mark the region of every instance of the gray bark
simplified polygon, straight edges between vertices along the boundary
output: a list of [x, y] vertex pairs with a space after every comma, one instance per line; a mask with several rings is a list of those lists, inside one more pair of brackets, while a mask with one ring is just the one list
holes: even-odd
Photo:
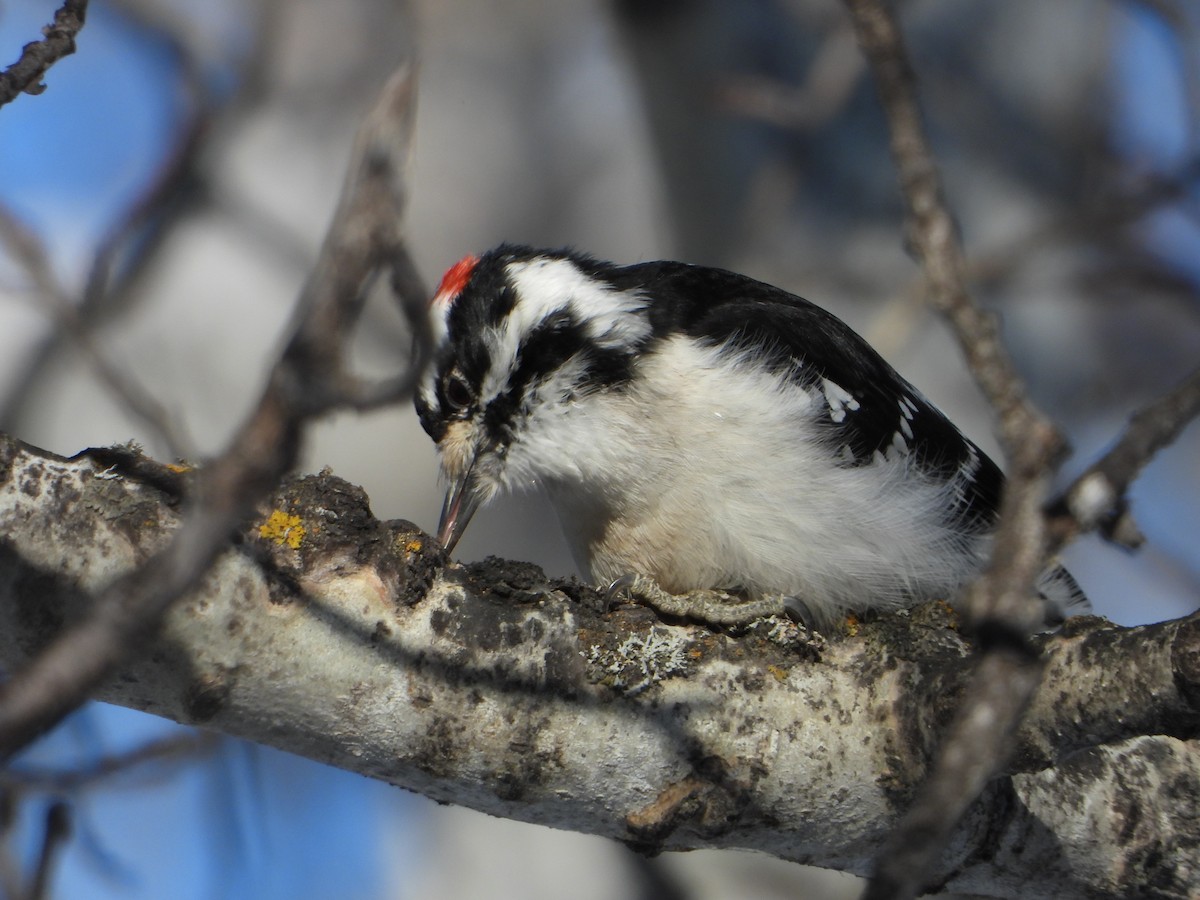
[[[626, 605], [607, 612], [601, 595], [573, 581], [548, 578], [533, 566], [493, 559], [470, 567], [446, 563], [434, 541], [408, 522], [375, 520], [362, 490], [324, 473], [287, 482], [132, 662], [95, 692], [100, 699], [271, 745], [495, 815], [607, 836], [647, 851], [709, 847], [751, 848], [795, 861], [864, 874], [919, 783], [972, 668], [971, 648], [947, 607], [935, 603], [858, 624], [855, 633], [825, 640], [784, 621], [765, 620], [737, 635], [660, 619], [649, 609]], [[1200, 626], [1194, 618], [1131, 630], [1089, 617], [1041, 640], [1048, 668], [1005, 774], [993, 781], [958, 829], [938, 868], [939, 887], [986, 896], [1191, 896], [1200, 882], [1200, 759], [1194, 739], [1200, 683]], [[97, 590], [138, 565], [164, 544], [177, 524], [180, 502], [130, 471], [106, 470], [88, 458], [63, 459], [4, 438], [0, 446], [0, 666], [11, 671], [86, 614]]]

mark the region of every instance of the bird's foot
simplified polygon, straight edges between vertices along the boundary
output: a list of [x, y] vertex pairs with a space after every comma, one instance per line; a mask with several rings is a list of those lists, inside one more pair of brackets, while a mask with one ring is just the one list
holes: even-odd
[[623, 595], [667, 615], [689, 619], [720, 628], [729, 628], [749, 625], [757, 620], [774, 615], [795, 616], [789, 603], [792, 598], [771, 596], [748, 599], [716, 589], [698, 589], [675, 595], [665, 590], [650, 576], [630, 574], [617, 579], [608, 587], [606, 594], [610, 602]]

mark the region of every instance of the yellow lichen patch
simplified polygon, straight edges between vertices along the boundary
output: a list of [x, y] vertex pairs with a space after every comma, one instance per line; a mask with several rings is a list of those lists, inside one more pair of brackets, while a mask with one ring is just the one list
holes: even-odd
[[788, 675], [788, 671], [784, 667], [772, 664], [767, 666], [768, 672], [774, 676], [778, 682], [782, 682], [786, 680]]
[[938, 600], [937, 603], [946, 617], [947, 627], [958, 630], [960, 626], [960, 618], [957, 610], [945, 600]]
[[849, 614], [846, 618], [846, 631], [847, 635], [852, 637], [858, 635], [860, 623], [857, 616], [853, 614]]
[[291, 515], [281, 510], [276, 510], [271, 513], [266, 522], [259, 526], [259, 535], [266, 540], [272, 540], [281, 545], [286, 545], [292, 549], [299, 549], [305, 536], [306, 530], [300, 517], [296, 515]]

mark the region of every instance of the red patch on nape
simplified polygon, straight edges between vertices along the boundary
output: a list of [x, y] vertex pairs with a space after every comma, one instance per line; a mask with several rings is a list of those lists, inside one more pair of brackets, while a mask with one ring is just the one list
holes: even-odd
[[465, 287], [479, 261], [479, 257], [471, 255], [464, 258], [449, 268], [443, 276], [439, 284], [432, 301], [433, 305], [450, 305]]

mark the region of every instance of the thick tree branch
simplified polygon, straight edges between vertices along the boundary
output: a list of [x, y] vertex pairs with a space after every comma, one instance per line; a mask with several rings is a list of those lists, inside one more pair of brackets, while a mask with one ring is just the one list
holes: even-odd
[[[824, 644], [785, 622], [764, 622], [738, 636], [660, 621], [648, 608], [626, 607], [605, 613], [602, 597], [574, 582], [548, 579], [532, 566], [493, 560], [466, 568], [447, 564], [435, 542], [408, 523], [375, 521], [361, 491], [329, 475], [293, 480], [262, 506], [203, 581], [167, 614], [159, 636], [97, 688], [101, 698], [283, 748], [492, 814], [612, 837], [641, 848], [748, 847], [803, 862], [864, 874], [923, 779], [943, 728], [971, 679], [970, 649], [940, 603], [865, 623], [857, 636]], [[970, 808], [932, 873], [947, 888], [987, 896], [1127, 896], [1153, 884], [1158, 896], [1187, 896], [1200, 819], [1179, 796], [1200, 796], [1200, 766], [1193, 737], [1200, 722], [1200, 624], [1195, 618], [1141, 629], [1121, 629], [1095, 619], [1078, 620], [1066, 633], [1038, 639], [1049, 671], [1019, 732], [1013, 765]], [[168, 548], [186, 525], [169, 494], [82, 457], [66, 461], [9, 441], [0, 448], [0, 667], [34, 657], [95, 603], [99, 587]], [[1159, 811], [1152, 817], [1129, 805], [1131, 796]]]
[[[88, 586], [100, 592], [81, 618], [0, 688], [0, 757], [10, 755], [85, 700], [94, 685], [145, 644], [175, 601], [198, 582], [255, 506], [296, 462], [305, 421], [338, 405], [359, 403], [365, 388], [346, 370], [342, 351], [362, 305], [365, 289], [379, 271], [392, 271], [406, 258], [399, 224], [405, 196], [402, 174], [409, 150], [415, 89], [412, 73], [405, 68], [393, 76], [361, 128], [340, 202], [315, 268], [301, 296], [296, 328], [257, 406], [225, 452], [196, 476], [192, 500], [169, 544], [160, 547], [136, 570], [123, 572], [107, 583]], [[394, 398], [412, 385], [419, 359], [412, 370], [388, 383], [385, 394]], [[413, 323], [419, 334], [423, 310]]]
[[75, 52], [75, 39], [85, 22], [88, 0], [66, 0], [55, 14], [53, 23], [43, 29], [44, 39], [26, 44], [19, 59], [0, 74], [0, 106], [6, 105], [22, 93], [39, 94], [45, 90], [45, 85], [40, 82], [48, 69], [58, 60]]

